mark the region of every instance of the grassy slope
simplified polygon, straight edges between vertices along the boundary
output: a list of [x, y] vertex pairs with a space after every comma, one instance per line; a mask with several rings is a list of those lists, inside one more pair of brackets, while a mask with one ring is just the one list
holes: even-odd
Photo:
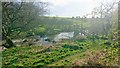
[[[49, 66], [57, 66], [55, 65], [62, 66], [67, 65], [68, 66], [72, 64], [75, 64], [73, 63], [79, 60], [83, 61], [82, 60], [83, 59], [85, 59], [91, 56], [89, 55], [93, 55], [92, 56], [96, 54], [98, 52], [103, 51], [104, 47], [105, 49], [104, 45], [98, 45], [98, 41], [95, 43], [91, 43], [91, 45], [90, 45], [84, 48], [86, 48], [86, 51], [78, 53], [74, 54], [76, 55], [69, 56], [58, 61], [48, 65]], [[89, 41], [88, 43], [90, 43]], [[92, 53], [94, 54], [91, 54]], [[84, 63], [85, 62], [83, 62], [83, 63]]]
[[[89, 45], [85, 45], [84, 44], [83, 49], [79, 49], [73, 50], [75, 49], [65, 48], [61, 47], [61, 45], [57, 46], [48, 47], [34, 46], [28, 47], [30, 46], [17, 47], [5, 50], [4, 52], [3, 50], [3, 65], [7, 65], [20, 66], [45, 66], [43, 65], [47, 66], [45, 65], [52, 66], [56, 66], [67, 65], [71, 65], [74, 61], [88, 57], [90, 56], [88, 55], [90, 51], [91, 53], [91, 50], [94, 54], [97, 51], [102, 51], [100, 50], [104, 49], [103, 45], [98, 45], [97, 46], [98, 42], [96, 43], [92, 43], [88, 41], [89, 42], [84, 42], [88, 44]], [[77, 45], [73, 45], [71, 46], [75, 46]]]

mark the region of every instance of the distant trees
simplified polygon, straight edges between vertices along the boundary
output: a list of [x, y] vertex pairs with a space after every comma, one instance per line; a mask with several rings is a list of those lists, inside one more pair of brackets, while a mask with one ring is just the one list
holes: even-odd
[[11, 36], [13, 35], [17, 35], [21, 32], [30, 30], [30, 29], [38, 26], [38, 23], [40, 23], [38, 19], [40, 15], [44, 15], [46, 12], [47, 11], [46, 8], [47, 7], [46, 3], [41, 3], [43, 2], [38, 3], [30, 2], [2, 2], [2, 39], [6, 41], [5, 45], [4, 46], [8, 48], [14, 46], [13, 41], [12, 43]]
[[[100, 6], [95, 8], [94, 9], [91, 14], [92, 17], [91, 22], [91, 27], [97, 28], [95, 29], [91, 29], [91, 31], [95, 31], [93, 32], [101, 34], [103, 35], [106, 35], [106, 37], [109, 33], [112, 26], [112, 23], [115, 22], [115, 21], [114, 22], [113, 19], [113, 15], [116, 11], [116, 8], [117, 2], [112, 1], [114, 2], [107, 2], [108, 1], [106, 0], [106, 2], [103, 2], [102, 2]], [[117, 18], [117, 15], [115, 18], [114, 16], [114, 20], [115, 20], [116, 17]]]

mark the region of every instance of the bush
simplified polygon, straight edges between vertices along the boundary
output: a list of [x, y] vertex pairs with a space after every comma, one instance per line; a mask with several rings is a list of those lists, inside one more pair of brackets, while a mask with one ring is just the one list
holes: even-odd
[[103, 37], [102, 35], [101, 39], [105, 40], [109, 40], [108, 39], [107, 37]]
[[103, 43], [106, 45], [111, 45], [111, 42], [107, 41]]
[[66, 48], [67, 48], [75, 50], [79, 49], [79, 47], [77, 46], [71, 46], [66, 44], [61, 47]]

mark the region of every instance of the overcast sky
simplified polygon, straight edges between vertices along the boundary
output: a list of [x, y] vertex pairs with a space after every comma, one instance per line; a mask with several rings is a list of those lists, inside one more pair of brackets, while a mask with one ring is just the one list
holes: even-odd
[[[61, 16], [64, 17], [62, 16], [68, 17], [77, 16], [81, 16], [91, 13], [94, 8], [98, 6], [100, 6], [101, 2], [113, 2], [117, 1], [117, 2], [120, 0], [33, 0], [32, 1], [33, 2], [34, 1], [38, 2], [42, 1], [44, 2], [48, 2], [51, 4], [49, 6], [50, 14], [48, 15], [53, 16]], [[22, 0], [23, 1], [30, 1], [32, 0], [29, 0]], [[20, 1], [22, 1], [21, 0], [19, 0], [16, 1]]]
[[95, 5], [95, 0], [46, 0], [48, 1], [53, 5], [50, 5], [50, 15], [56, 16], [54, 15], [61, 16], [81, 16], [87, 13], [90, 13], [95, 6], [96, 4]]
[[50, 8], [50, 15], [54, 16], [58, 15], [56, 16], [71, 16], [69, 17], [74, 16], [82, 16], [88, 13], [92, 13], [91, 12], [93, 9], [94, 8], [97, 6], [99, 6], [101, 2], [104, 2], [109, 1], [107, 2], [118, 1], [116, 0], [40, 0], [42, 1], [51, 3]]

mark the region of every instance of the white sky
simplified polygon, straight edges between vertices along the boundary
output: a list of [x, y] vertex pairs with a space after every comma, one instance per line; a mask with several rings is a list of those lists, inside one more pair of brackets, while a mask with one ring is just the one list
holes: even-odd
[[[18, 1], [22, 2], [20, 1], [31, 2], [36, 2], [34, 1], [38, 2], [42, 1], [44, 2], [48, 2], [51, 4], [49, 6], [50, 14], [48, 15], [53, 16], [66, 16], [64, 17], [68, 16], [66, 17], [78, 16], [82, 16], [88, 14], [90, 14], [94, 8], [100, 5], [102, 1], [103, 2], [107, 2], [105, 1], [110, 2], [114, 2], [118, 1], [116, 2], [120, 1], [120, 0], [15, 0]], [[1, 0], [4, 1], [15, 1], [13, 0]]]
[[50, 15], [57, 16], [55, 15], [60, 16], [81, 16], [85, 14], [86, 13], [87, 13], [91, 12], [95, 5], [95, 0], [43, 0], [41, 1], [46, 1], [51, 3], [52, 4], [50, 8], [50, 12], [51, 10]]
[[93, 8], [95, 8], [95, 7], [100, 5], [102, 1], [103, 2], [107, 2], [106, 1], [110, 2], [115, 1], [120, 1], [118, 0], [35, 0], [33, 1], [38, 1], [49, 2], [50, 3], [49, 7], [50, 11], [50, 16], [57, 16], [55, 15], [60, 16], [71, 16], [69, 17], [76, 16], [83, 16], [84, 15], [92, 12]]

